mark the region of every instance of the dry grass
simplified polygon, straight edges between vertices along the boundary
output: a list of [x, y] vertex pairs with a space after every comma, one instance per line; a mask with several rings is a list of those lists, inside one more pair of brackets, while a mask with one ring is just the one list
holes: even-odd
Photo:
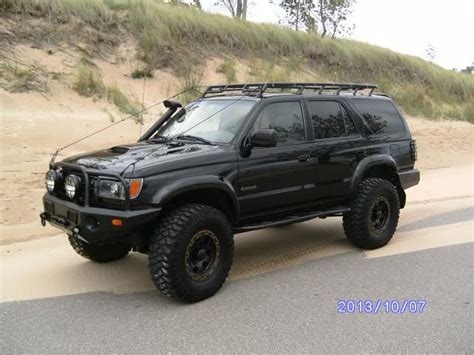
[[102, 77], [99, 71], [89, 65], [85, 64], [85, 60], [81, 60], [74, 78], [73, 85], [73, 89], [82, 96], [91, 97], [93, 96], [101, 98], [105, 95], [108, 101], [114, 104], [122, 113], [133, 116], [137, 122], [141, 122], [143, 118], [140, 112], [140, 108], [138, 104], [132, 102], [120, 89], [117, 85], [106, 86], [103, 82]]
[[[269, 80], [290, 80], [302, 70], [314, 73], [314, 77], [331, 81], [358, 82], [373, 82], [379, 84], [381, 90], [393, 96], [407, 113], [431, 117], [450, 117], [474, 122], [474, 76], [452, 72], [418, 58], [401, 54], [379, 47], [355, 41], [345, 40], [333, 40], [268, 24], [258, 24], [236, 20], [224, 16], [205, 13], [189, 7], [165, 5], [156, 0], [3, 0], [3, 8], [11, 12], [24, 12], [63, 21], [74, 15], [94, 27], [106, 31], [111, 24], [127, 28], [135, 37], [140, 45], [142, 58], [151, 68], [166, 67], [173, 69], [179, 76], [184, 62], [194, 66], [203, 62], [203, 58], [223, 55], [248, 60], [260, 60], [265, 70], [255, 73], [254, 77]], [[231, 66], [227, 65], [221, 69], [229, 82], [233, 77]], [[274, 63], [288, 63], [283, 69]]]
[[106, 88], [102, 80], [100, 73], [96, 70], [87, 65], [81, 63], [78, 67], [77, 71], [74, 77], [73, 85], [73, 89], [78, 93], [83, 96], [89, 97], [93, 96], [97, 96], [102, 97], [106, 90]]
[[42, 92], [46, 92], [49, 90], [46, 79], [47, 74], [40, 68], [26, 66], [15, 62], [11, 62], [7, 60], [3, 60], [0, 64], [0, 87], [10, 92], [24, 92], [32, 90]]
[[236, 82], [237, 78], [235, 66], [236, 62], [234, 58], [225, 58], [225, 59], [222, 63], [217, 66], [216, 71], [217, 73], [221, 73], [224, 74], [227, 83], [232, 83]]

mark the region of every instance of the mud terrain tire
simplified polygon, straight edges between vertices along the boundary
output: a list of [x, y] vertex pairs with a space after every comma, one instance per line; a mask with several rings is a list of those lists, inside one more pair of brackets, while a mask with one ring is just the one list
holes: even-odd
[[398, 223], [400, 206], [398, 194], [394, 186], [387, 180], [376, 178], [369, 178], [362, 181], [359, 186], [356, 194], [351, 203], [351, 211], [343, 214], [343, 225], [346, 237], [356, 246], [365, 249], [374, 249], [379, 248], [387, 244], [392, 237], [396, 229]]
[[149, 269], [152, 280], [163, 295], [188, 303], [201, 301], [215, 294], [221, 287], [228, 275], [232, 263], [234, 246], [232, 229], [227, 217], [220, 211], [210, 206], [199, 204], [187, 204], [176, 207], [165, 214], [159, 221], [150, 240], [149, 261]]

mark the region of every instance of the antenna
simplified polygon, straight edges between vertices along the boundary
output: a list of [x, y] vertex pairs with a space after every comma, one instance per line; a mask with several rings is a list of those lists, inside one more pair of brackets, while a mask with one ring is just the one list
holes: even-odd
[[[145, 107], [144, 104], [145, 97], [146, 81], [146, 76], [145, 67], [143, 70], [143, 83], [142, 100], [142, 113]], [[144, 117], [143, 112], [139, 117], [139, 123], [140, 127], [139, 132], [139, 137], [143, 136], [142, 135], [142, 129], [144, 121]], [[137, 63], [138, 65], [138, 60]]]

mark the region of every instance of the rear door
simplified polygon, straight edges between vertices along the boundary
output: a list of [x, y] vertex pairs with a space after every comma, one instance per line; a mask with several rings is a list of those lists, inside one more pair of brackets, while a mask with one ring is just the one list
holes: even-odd
[[265, 148], [253, 146], [250, 157], [239, 157], [239, 175], [237, 187], [241, 209], [245, 218], [263, 211], [267, 214], [270, 211], [291, 209], [305, 202], [311, 201], [314, 191], [314, 175], [312, 151], [312, 145], [308, 140], [308, 125], [304, 118], [304, 109], [302, 100], [298, 98], [282, 102], [269, 102], [263, 106], [249, 132], [250, 137], [258, 128], [274, 128], [277, 132], [277, 146]]
[[356, 165], [363, 155], [363, 139], [349, 109], [342, 100], [323, 98], [308, 99], [306, 103], [312, 123], [313, 143], [312, 149], [315, 159], [314, 167], [316, 188], [315, 197], [319, 204], [333, 204], [341, 202], [349, 189], [352, 175]]

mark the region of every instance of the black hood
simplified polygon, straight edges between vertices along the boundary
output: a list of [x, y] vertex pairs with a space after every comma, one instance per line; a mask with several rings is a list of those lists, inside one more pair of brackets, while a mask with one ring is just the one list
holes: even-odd
[[135, 162], [135, 170], [136, 170], [151, 163], [155, 164], [175, 160], [187, 159], [197, 154], [200, 155], [211, 150], [218, 149], [218, 146], [180, 142], [162, 143], [151, 144], [144, 142], [116, 146], [109, 149], [82, 154], [70, 157], [64, 160], [64, 162], [79, 165], [88, 168], [100, 170], [106, 170], [110, 172], [119, 173], [123, 172]]

